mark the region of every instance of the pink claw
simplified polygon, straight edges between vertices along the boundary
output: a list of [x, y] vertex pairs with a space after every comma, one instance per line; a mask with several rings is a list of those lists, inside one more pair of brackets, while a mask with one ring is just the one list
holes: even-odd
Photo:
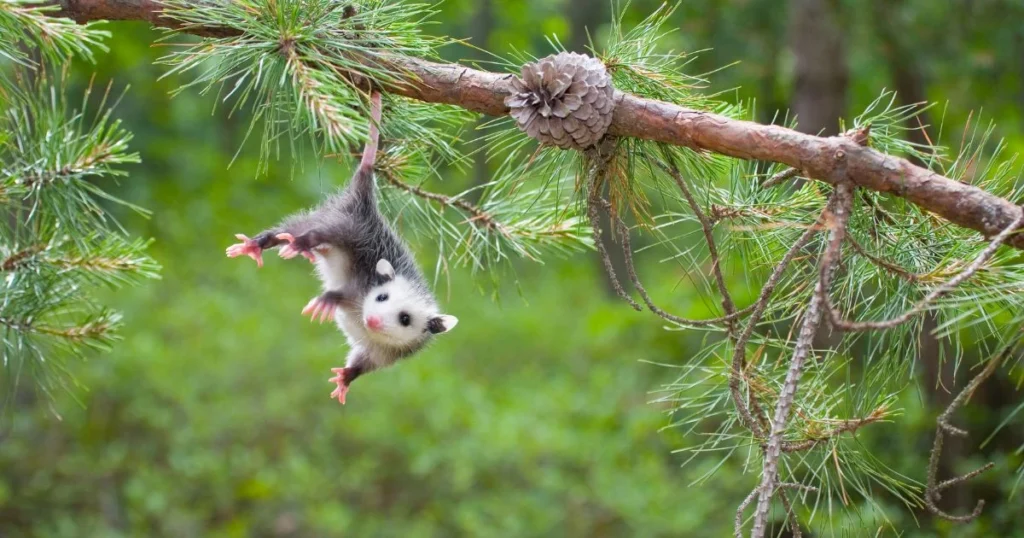
[[331, 394], [331, 398], [337, 398], [341, 404], [345, 404], [345, 398], [349, 387], [347, 381], [345, 380], [346, 374], [346, 368], [332, 368], [332, 373], [338, 374], [329, 380], [329, 381], [337, 384], [337, 386]]
[[296, 255], [301, 254], [311, 262], [315, 261], [314, 255], [310, 252], [300, 250], [294, 246], [295, 238], [291, 233], [281, 233], [276, 235], [276, 238], [281, 240], [288, 241], [289, 244], [280, 249], [279, 254], [282, 258], [289, 259], [294, 258]]
[[235, 237], [243, 242], [234, 244], [226, 248], [226, 256], [233, 258], [243, 255], [247, 255], [256, 261], [258, 267], [263, 267], [262, 250], [257, 243], [243, 234], [236, 234]]
[[310, 315], [312, 321], [319, 317], [319, 321], [322, 323], [327, 320], [334, 320], [335, 314], [336, 306], [328, 301], [324, 301], [319, 296], [312, 298], [302, 311], [302, 315]]

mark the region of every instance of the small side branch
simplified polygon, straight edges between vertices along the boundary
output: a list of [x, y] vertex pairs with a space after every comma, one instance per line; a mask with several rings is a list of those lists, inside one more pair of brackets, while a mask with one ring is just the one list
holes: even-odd
[[825, 216], [824, 211], [819, 217], [814, 225], [808, 227], [805, 231], [790, 248], [776, 266], [763, 287], [757, 301], [754, 304], [754, 310], [743, 331], [737, 340], [730, 373], [729, 388], [735, 405], [745, 426], [758, 437], [764, 437], [763, 431], [754, 419], [743, 398], [740, 386], [746, 361], [746, 346], [769, 303], [770, 299], [774, 292], [785, 271], [796, 256], [810, 241], [818, 231], [818, 224], [824, 220]]
[[[670, 165], [657, 161], [658, 165], [673, 178], [691, 209], [700, 222], [712, 263], [712, 270], [714, 274], [717, 287], [721, 296], [722, 305], [726, 316], [733, 316], [736, 312], [735, 305], [727, 288], [721, 268], [721, 261], [714, 238], [712, 224], [700, 207], [682, 176], [674, 164]], [[735, 324], [730, 321], [727, 325], [730, 336], [735, 339]]]
[[[794, 538], [799, 538], [802, 534], [795, 516], [795, 512], [792, 511], [787, 497], [784, 490], [788, 489], [792, 489], [800, 491], [818, 493], [819, 489], [813, 486], [802, 484], [785, 482], [787, 483], [779, 483], [777, 487], [780, 499], [784, 499], [784, 504], [787, 511], [789, 522]], [[753, 501], [759, 491], [756, 487], [744, 500], [739, 506], [736, 513], [734, 523], [734, 534], [736, 538], [743, 538], [742, 528], [743, 526], [743, 515], [745, 511]]]
[[[657, 306], [653, 301], [638, 275], [635, 265], [634, 256], [629, 235], [629, 229], [621, 219], [611, 216], [616, 223], [624, 255], [627, 272], [634, 286], [644, 302], [653, 313], [670, 322], [693, 327], [717, 325], [724, 323], [730, 323], [752, 311], [757, 305], [753, 304], [745, 308], [717, 318], [699, 320], [680, 317], [670, 313]], [[608, 201], [601, 200], [605, 205]]]
[[[777, 493], [785, 511], [787, 516], [787, 519], [793, 538], [802, 538], [802, 532], [800, 528], [798, 518], [786, 492], [782, 487], [788, 484], [783, 484]], [[795, 486], [803, 486], [798, 484], [791, 484]]]
[[981, 384], [991, 376], [1011, 353], [1015, 344], [1011, 344], [1005, 348], [1003, 352], [988, 362], [983, 370], [970, 381], [938, 418], [934, 444], [930, 454], [927, 477], [927, 482], [924, 499], [926, 508], [934, 515], [953, 522], [965, 523], [976, 519], [981, 513], [986, 502], [980, 499], [971, 513], [959, 516], [949, 514], [938, 507], [936, 503], [941, 499], [941, 492], [950, 487], [964, 482], [994, 467], [994, 463], [988, 463], [980, 468], [960, 476], [940, 482], [937, 479], [939, 461], [941, 457], [944, 437], [946, 434], [965, 438], [969, 432], [953, 426], [949, 422], [954, 412], [965, 404]]
[[743, 538], [743, 515], [747, 508], [753, 501], [757, 495], [759, 489], [755, 488], [750, 493], [741, 503], [738, 508], [735, 516], [734, 527], [734, 532], [735, 538]]
[[870, 253], [851, 235], [847, 235], [847, 240], [853, 249], [860, 255], [866, 258], [874, 264], [891, 273], [912, 283], [920, 281], [924, 276], [907, 270], [902, 267]]
[[617, 275], [601, 236], [600, 217], [599, 210], [602, 200], [599, 190], [603, 177], [607, 172], [614, 156], [614, 141], [609, 137], [606, 141], [586, 153], [589, 161], [589, 168], [586, 186], [587, 192], [587, 213], [590, 223], [595, 247], [601, 259], [612, 286], [619, 297], [628, 302], [635, 311], [642, 311], [642, 307], [625, 291]]
[[883, 407], [874, 410], [872, 413], [865, 417], [839, 421], [835, 423], [824, 433], [801, 441], [797, 441], [783, 444], [782, 448], [782, 452], [798, 452], [810, 449], [819, 444], [839, 436], [845, 433], [852, 433], [863, 427], [883, 419], [886, 415], [886, 409]]
[[768, 189], [796, 176], [800, 173], [800, 170], [793, 168], [788, 168], [774, 175], [762, 183], [761, 187], [764, 189]]
[[805, 362], [810, 354], [813, 339], [821, 320], [824, 297], [840, 258], [840, 252], [851, 208], [853, 187], [848, 183], [838, 183], [833, 196], [834, 217], [831, 224], [831, 237], [820, 264], [820, 275], [804, 317], [787, 374], [776, 407], [762, 467], [762, 480], [758, 490], [758, 503], [755, 511], [752, 538], [763, 538], [765, 534], [770, 503], [777, 484], [783, 437]]
[[[674, 315], [656, 305], [640, 279], [635, 266], [634, 253], [631, 244], [628, 226], [613, 213], [610, 203], [599, 196], [594, 185], [590, 189], [592, 195], [588, 198], [589, 210], [595, 211], [595, 205], [605, 210], [619, 234], [627, 271], [631, 281], [644, 302], [652, 312], [670, 322], [690, 326], [708, 326], [726, 323], [730, 334], [734, 337], [734, 321], [753, 310], [756, 305], [751, 305], [738, 311], [727, 289], [720, 265], [720, 258], [712, 231], [712, 224], [700, 208], [682, 177], [676, 168], [659, 162], [656, 163], [674, 178], [691, 208], [701, 223], [710, 254], [717, 287], [722, 297], [722, 303], [725, 315], [717, 318], [702, 320], [689, 319]], [[615, 274], [609, 267], [610, 261], [605, 264], [610, 276], [614, 281]], [[591, 225], [596, 227], [597, 216], [591, 215]]]
[[891, 329], [909, 321], [926, 310], [938, 299], [950, 292], [960, 284], [973, 276], [995, 253], [998, 249], [1012, 234], [1016, 233], [1024, 219], [1024, 210], [1019, 209], [1018, 215], [1008, 227], [1004, 229], [990, 241], [989, 245], [962, 271], [948, 281], [934, 288], [926, 297], [902, 314], [891, 319], [879, 321], [855, 322], [844, 319], [831, 302], [826, 289], [826, 293], [824, 297], [825, 308], [833, 325], [842, 330], [852, 332], [858, 332]]
[[377, 169], [392, 186], [426, 200], [434, 202], [443, 206], [456, 208], [466, 213], [470, 217], [467, 222], [490, 231], [495, 231], [506, 237], [511, 237], [512, 233], [492, 215], [483, 209], [460, 198], [448, 196], [428, 191], [400, 180], [391, 169], [377, 167]]

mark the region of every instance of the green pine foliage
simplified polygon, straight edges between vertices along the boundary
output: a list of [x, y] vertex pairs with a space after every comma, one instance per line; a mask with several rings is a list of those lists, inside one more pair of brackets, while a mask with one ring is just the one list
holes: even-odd
[[[13, 64], [0, 73], [0, 181], [0, 340], [5, 394], [10, 398], [23, 381], [48, 394], [68, 386], [67, 360], [87, 356], [91, 351], [108, 349], [117, 336], [122, 317], [94, 297], [97, 287], [120, 287], [157, 274], [158, 266], [145, 252], [148, 242], [131, 238], [112, 217], [109, 210], [120, 201], [106, 192], [104, 184], [126, 175], [121, 165], [139, 162], [139, 157], [127, 148], [132, 135], [123, 129], [108, 105], [110, 85], [95, 100], [90, 86], [77, 106], [70, 106], [63, 78], [53, 79], [56, 68], [76, 56], [89, 59], [107, 34], [90, 25], [82, 26], [46, 15], [52, 8], [26, 2], [4, 0], [0, 5], [0, 54]], [[39, 56], [26, 52], [26, 44], [34, 46]]]

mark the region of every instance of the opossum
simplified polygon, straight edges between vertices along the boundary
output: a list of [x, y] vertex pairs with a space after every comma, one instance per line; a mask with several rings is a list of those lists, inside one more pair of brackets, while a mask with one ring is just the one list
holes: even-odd
[[376, 91], [371, 94], [371, 121], [369, 137], [358, 168], [349, 184], [343, 191], [328, 198], [317, 208], [287, 217], [282, 223], [251, 238], [241, 234], [235, 236], [243, 242], [227, 247], [227, 257], [249, 255], [262, 267], [262, 250], [284, 245], [278, 253], [287, 260], [301, 254], [313, 263], [323, 284], [323, 293], [309, 301], [302, 313], [321, 320], [333, 319], [346, 336], [350, 347], [345, 366], [331, 369], [335, 376], [329, 380], [338, 385], [331, 395], [344, 405], [349, 384], [361, 375], [388, 366], [421, 350], [437, 334], [450, 331], [458, 322], [457, 317], [440, 313], [438, 303], [409, 250], [378, 209], [373, 175], [379, 136], [378, 126], [381, 118], [381, 96]]

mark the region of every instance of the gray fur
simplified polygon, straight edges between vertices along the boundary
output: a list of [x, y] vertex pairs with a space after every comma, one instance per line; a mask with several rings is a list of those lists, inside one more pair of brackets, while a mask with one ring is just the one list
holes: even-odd
[[[353, 324], [362, 324], [362, 302], [371, 289], [389, 281], [391, 277], [378, 273], [376, 269], [380, 259], [388, 260], [394, 268], [396, 276], [406, 278], [423, 301], [436, 306], [437, 302], [422, 273], [408, 248], [388, 223], [377, 207], [372, 171], [361, 167], [345, 190], [331, 196], [315, 209], [289, 216], [278, 226], [257, 236], [275, 237], [281, 233], [291, 233], [300, 243], [316, 252], [317, 247], [328, 246], [344, 254], [348, 261], [347, 277], [342, 288], [324, 290], [340, 297], [339, 312]], [[392, 347], [372, 340], [355, 338], [351, 331], [341, 327], [348, 334], [352, 350], [347, 361], [347, 367], [355, 366], [363, 373], [387, 366], [422, 349], [432, 339], [433, 333], [425, 331], [423, 337], [410, 346]]]
[[375, 271], [379, 260], [386, 259], [391, 263], [397, 274], [415, 282], [425, 295], [432, 295], [424, 277], [408, 248], [387, 222], [377, 207], [372, 171], [359, 169], [347, 189], [331, 196], [316, 209], [287, 217], [277, 229], [277, 233], [286, 232], [298, 237], [311, 233], [314, 240], [310, 247], [326, 244], [338, 249], [350, 256], [351, 264], [350, 282], [343, 291], [346, 296], [361, 298], [373, 287], [385, 282], [386, 278]]
[[[457, 323], [457, 318], [440, 314], [435, 298], [409, 250], [378, 209], [373, 174], [378, 138], [377, 126], [380, 120], [380, 96], [376, 92], [371, 99], [371, 118], [370, 137], [355, 175], [343, 191], [329, 197], [317, 208], [287, 217], [281, 224], [251, 239], [262, 250], [288, 243], [276, 236], [287, 233], [295, 237], [290, 247], [313, 255], [326, 291], [312, 305], [331, 305], [339, 328], [346, 334], [351, 349], [346, 362], [345, 385], [360, 375], [392, 364], [419, 351], [431, 341], [434, 334], [447, 331]], [[382, 314], [392, 308], [401, 308], [399, 325], [386, 325], [382, 336], [379, 324], [370, 332], [364, 319], [364, 305], [375, 324], [390, 316]], [[402, 292], [391, 302], [373, 302], [380, 288]], [[380, 260], [387, 260], [395, 273], [377, 271]]]

